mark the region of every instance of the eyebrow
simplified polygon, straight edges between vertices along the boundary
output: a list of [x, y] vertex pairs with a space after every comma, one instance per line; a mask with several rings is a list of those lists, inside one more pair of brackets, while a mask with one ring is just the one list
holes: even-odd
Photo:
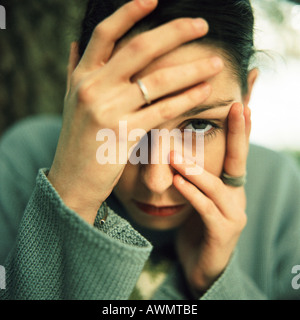
[[222, 100], [218, 99], [220, 100], [215, 101], [208, 105], [206, 104], [199, 106], [194, 107], [193, 109], [189, 110], [181, 115], [183, 117], [189, 117], [194, 116], [205, 111], [216, 108], [225, 107], [231, 104], [235, 101], [234, 99]]

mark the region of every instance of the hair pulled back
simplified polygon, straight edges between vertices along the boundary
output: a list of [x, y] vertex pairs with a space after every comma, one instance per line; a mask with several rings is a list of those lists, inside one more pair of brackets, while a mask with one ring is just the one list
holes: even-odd
[[[195, 18], [200, 17], [206, 20], [209, 25], [209, 32], [205, 37], [192, 41], [211, 45], [223, 50], [231, 64], [236, 75], [240, 82], [242, 93], [247, 93], [247, 80], [248, 70], [251, 58], [255, 52], [254, 45], [254, 19], [252, 7], [249, 0], [159, 0], [157, 8], [150, 14], [135, 25], [129, 33], [136, 34], [152, 29], [160, 25], [177, 18], [188, 17]], [[82, 56], [89, 41], [96, 25], [114, 12], [129, 0], [89, 0], [85, 16], [82, 24], [82, 28], [79, 43], [79, 55]]]

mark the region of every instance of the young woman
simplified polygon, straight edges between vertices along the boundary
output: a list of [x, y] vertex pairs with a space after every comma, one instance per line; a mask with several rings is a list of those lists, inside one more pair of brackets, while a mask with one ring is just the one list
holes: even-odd
[[[249, 0], [180, 0], [174, 1], [158, 0], [111, 1], [89, 0], [80, 41], [71, 45], [67, 89], [63, 119], [31, 119], [8, 132], [1, 142], [1, 261], [6, 271], [6, 289], [0, 292], [5, 299], [265, 299], [295, 298], [300, 295], [295, 288], [297, 274], [291, 273], [300, 262], [299, 238], [300, 216], [300, 202], [296, 192], [300, 186], [300, 175], [295, 165], [283, 156], [271, 151], [249, 144], [251, 123], [248, 105], [257, 74], [257, 69], [248, 70], [253, 53], [253, 14]], [[162, 142], [148, 144], [147, 157], [158, 154], [160, 162], [131, 163], [128, 158], [136, 143], [125, 137], [134, 129], [144, 130], [151, 141], [152, 129], [191, 131], [196, 142], [197, 131], [204, 132], [204, 167], [198, 174], [188, 175], [186, 169], [200, 167], [195, 161], [170, 146], [169, 163], [162, 162]], [[97, 137], [101, 129], [115, 136], [115, 158], [125, 160], [114, 163], [102, 161], [97, 152], [108, 142]], [[119, 126], [126, 123], [126, 136]], [[35, 186], [34, 179], [39, 168]]]

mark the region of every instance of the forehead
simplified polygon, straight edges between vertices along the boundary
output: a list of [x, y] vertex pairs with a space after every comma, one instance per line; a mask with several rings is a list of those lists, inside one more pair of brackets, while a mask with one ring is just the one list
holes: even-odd
[[[220, 98], [226, 100], [229, 96], [233, 97], [237, 100], [241, 100], [241, 89], [236, 76], [231, 65], [222, 50], [211, 46], [200, 44], [186, 44], [158, 58], [137, 74], [134, 76], [133, 81], [139, 78], [145, 77], [155, 71], [165, 68], [169, 68], [173, 66], [183, 65], [183, 69], [184, 71], [184, 64], [199, 60], [217, 56], [221, 57], [224, 63], [224, 68], [219, 74], [211, 78], [207, 79], [207, 82], [211, 84], [213, 90], [209, 100], [213, 100], [216, 98]], [[185, 75], [183, 71], [182, 75], [174, 75], [174, 81], [180, 81], [180, 77]]]

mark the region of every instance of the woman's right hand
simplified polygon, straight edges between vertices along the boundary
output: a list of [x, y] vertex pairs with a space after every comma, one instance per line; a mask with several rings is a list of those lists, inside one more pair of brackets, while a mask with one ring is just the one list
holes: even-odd
[[118, 159], [119, 143], [127, 143], [127, 152], [135, 142], [123, 141], [119, 134], [119, 121], [127, 121], [127, 131], [138, 128], [148, 131], [202, 103], [210, 95], [210, 86], [204, 81], [221, 71], [222, 63], [216, 64], [214, 59], [203, 59], [178, 66], [161, 69], [147, 75], [141, 79], [151, 94], [152, 105], [146, 108], [142, 108], [145, 104], [144, 98], [137, 84], [130, 80], [155, 59], [190, 41], [205, 35], [208, 30], [207, 24], [201, 19], [184, 18], [175, 20], [148, 32], [142, 33], [115, 50], [116, 41], [122, 37], [134, 24], [152, 11], [157, 5], [157, 0], [149, 1], [135, 0], [126, 4], [96, 27], [83, 56], [79, 62], [76, 43], [72, 45], [70, 54], [67, 92], [65, 98], [62, 129], [53, 163], [49, 172], [48, 178], [59, 194], [66, 205], [75, 211], [89, 223], [93, 224], [99, 207], [112, 191], [124, 169], [125, 164], [98, 164], [96, 157], [96, 152], [102, 142], [96, 141], [97, 132], [102, 129], [112, 129], [116, 137], [116, 154]]

